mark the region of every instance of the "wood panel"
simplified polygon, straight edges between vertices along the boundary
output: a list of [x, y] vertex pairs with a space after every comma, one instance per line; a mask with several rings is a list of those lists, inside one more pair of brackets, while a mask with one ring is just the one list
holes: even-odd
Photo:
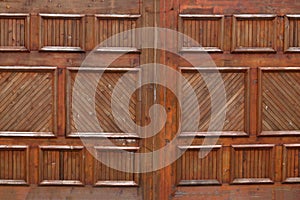
[[299, 119], [299, 103], [300, 95], [299, 90], [300, 86], [299, 77], [300, 73], [300, 68], [259, 68], [259, 104], [258, 133], [261, 135], [288, 135], [299, 134], [300, 123]]
[[40, 185], [84, 185], [84, 161], [83, 146], [40, 146], [39, 167], [39, 171]]
[[179, 27], [179, 31], [185, 35], [181, 42], [180, 46], [182, 47], [180, 51], [187, 52], [207, 51], [208, 52], [222, 52], [223, 48], [224, 26], [224, 15], [212, 15], [180, 14]]
[[29, 168], [29, 155], [28, 146], [12, 145], [0, 145], [0, 184], [3, 185], [21, 185], [28, 184], [28, 180], [29, 174], [28, 172]]
[[[179, 163], [180, 167], [178, 168], [179, 172], [178, 171], [179, 181], [179, 185], [183, 185], [187, 186], [192, 185], [218, 185], [222, 183], [222, 156], [221, 145], [215, 145], [213, 146], [179, 146], [179, 150], [185, 151], [181, 158]], [[204, 158], [200, 158], [200, 154], [207, 154]]]
[[270, 144], [251, 144], [247, 145], [232, 145], [231, 162], [231, 184], [241, 184], [262, 183], [273, 183], [274, 177], [274, 145]]
[[0, 121], [0, 136], [55, 136], [57, 129], [57, 92], [56, 88], [57, 82], [57, 72], [56, 67], [19, 67], [16, 66], [12, 67], [0, 67]]
[[[190, 107], [189, 96], [185, 93], [187, 85], [182, 86], [182, 128], [181, 136], [204, 136], [213, 135], [218, 132], [223, 136], [227, 135], [236, 136], [247, 135], [249, 128], [249, 87], [248, 89], [249, 81], [248, 68], [220, 68], [217, 70], [206, 68], [181, 68], [183, 75], [193, 88], [198, 99], [200, 112], [199, 126], [198, 132], [193, 133], [189, 128], [195, 112], [199, 112], [198, 110], [190, 110], [191, 106]], [[210, 94], [201, 73], [212, 80], [216, 77], [216, 73], [220, 73], [223, 82], [218, 83], [213, 87], [220, 87], [220, 84], [224, 84], [226, 95], [226, 108], [217, 108], [217, 110], [226, 110], [226, 115], [223, 130], [217, 130], [216, 127], [210, 127], [211, 132], [208, 132], [208, 128], [211, 120]], [[216, 89], [211, 92], [218, 92]]]
[[74, 14], [46, 14], [42, 13], [44, 14], [39, 14], [40, 18], [40, 50], [45, 51], [84, 51], [85, 38], [84, 23], [83, 18], [84, 20], [84, 15]]
[[103, 14], [95, 15], [96, 19], [95, 26], [95, 39], [97, 47], [97, 51], [101, 51], [103, 52], [107, 51], [112, 52], [120, 52], [124, 51], [137, 52], [139, 48], [137, 35], [134, 31], [130, 31], [133, 29], [138, 28], [138, 20], [141, 15], [121, 15]]
[[299, 166], [300, 160], [300, 145], [298, 144], [286, 144], [284, 145], [283, 154], [283, 162], [282, 164], [283, 168], [282, 175], [283, 173], [282, 181], [285, 183], [299, 183], [300, 181], [300, 164]]
[[[137, 160], [136, 162], [134, 154], [140, 148], [136, 147], [120, 147], [112, 146], [114, 147], [104, 146], [96, 146], [95, 148], [97, 152], [97, 161], [95, 158], [95, 186], [139, 186], [139, 173], [132, 173], [128, 171], [135, 171]], [[121, 168], [123, 165], [124, 171], [120, 171], [116, 169], [110, 168], [103, 163], [108, 163], [112, 166], [113, 165]]]
[[286, 15], [285, 18], [285, 31], [284, 35], [285, 37], [284, 46], [284, 50], [287, 52], [300, 52], [300, 15]]
[[277, 21], [276, 15], [260, 15], [244, 14], [242, 15], [233, 15], [232, 47], [232, 52], [276, 52], [276, 33], [276, 19]]
[[[77, 79], [77, 84], [80, 84], [80, 87], [75, 87], [80, 91], [73, 91], [74, 86], [76, 79], [76, 74], [78, 74], [78, 68], [68, 68], [68, 77], [67, 90], [68, 94], [67, 99], [68, 104], [67, 119], [67, 128], [68, 136], [92, 135], [102, 137], [104, 136], [109, 137], [137, 137], [137, 131], [134, 127], [128, 126], [128, 123], [124, 123], [124, 129], [122, 130], [117, 124], [115, 118], [112, 113], [111, 104], [117, 102], [112, 102], [112, 94], [115, 86], [121, 77], [127, 72], [126, 79], [122, 85], [125, 97], [126, 98], [130, 98], [130, 105], [128, 111], [132, 120], [135, 122], [140, 118], [137, 114], [138, 93], [130, 94], [128, 89], [125, 87], [135, 87], [138, 80], [138, 69], [130, 68], [114, 68], [106, 69], [105, 72], [100, 68], [96, 68], [84, 69], [80, 71], [80, 79]], [[83, 112], [84, 116], [79, 116], [73, 113], [72, 106], [73, 99], [72, 96], [72, 91], [85, 94], [85, 98], [74, 102], [82, 108], [88, 107], [92, 101], [90, 100], [95, 98], [95, 102], [96, 116], [100, 124], [101, 128], [100, 130], [98, 124], [92, 124], [92, 115], [88, 112]], [[74, 116], [79, 117], [78, 120], [82, 120], [82, 127], [78, 131], [74, 120]], [[96, 91], [93, 91], [94, 85], [96, 80]], [[127, 112], [125, 109], [119, 112]]]
[[29, 48], [29, 29], [30, 19], [29, 14], [17, 13], [0, 13], [0, 51], [27, 51]]

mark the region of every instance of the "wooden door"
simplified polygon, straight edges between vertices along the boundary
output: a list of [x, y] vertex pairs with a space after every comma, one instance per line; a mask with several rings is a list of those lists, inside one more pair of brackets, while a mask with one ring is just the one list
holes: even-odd
[[[299, 44], [299, 2], [291, 0], [245, 1], [176, 0], [171, 1], [155, 0], [143, 1], [139, 0], [77, 1], [37, 1], [25, 0], [21, 1], [2, 1], [0, 11], [0, 182], [0, 199], [174, 199], [298, 199], [300, 192], [299, 90], [300, 86]], [[200, 113], [198, 130], [189, 130], [189, 120], [194, 113], [189, 111], [190, 98], [177, 99], [186, 96], [183, 83], [167, 75], [165, 82], [178, 88], [181, 93], [179, 97], [167, 88], [157, 84], [147, 84], [131, 95], [126, 93], [126, 85], [123, 92], [130, 97], [130, 118], [140, 125], [145, 126], [151, 123], [149, 110], [154, 103], [166, 107], [166, 124], [154, 137], [142, 137], [130, 126], [127, 131], [122, 131], [114, 120], [110, 104], [113, 88], [125, 73], [130, 72], [130, 83], [134, 85], [139, 80], [153, 80], [158, 73], [150, 70], [141, 72], [140, 65], [159, 62], [179, 72], [193, 88], [198, 100]], [[73, 90], [80, 67], [92, 50], [100, 43], [114, 34], [141, 27], [160, 27], [180, 32], [194, 39], [199, 45], [182, 42], [177, 36], [162, 40], [162, 35], [156, 35], [150, 32], [140, 36], [154, 45], [158, 42], [177, 52], [168, 52], [163, 49], [145, 48], [138, 41], [142, 38], [120, 34], [119, 40], [112, 40], [97, 50], [100, 56], [112, 57], [119, 53], [130, 51], [115, 60], [103, 74], [95, 93], [96, 117], [103, 124], [102, 131], [95, 131], [84, 103], [80, 106], [83, 110], [84, 131], [78, 131], [76, 125], [76, 114], [73, 109]], [[122, 150], [137, 153], [150, 153], [170, 143], [176, 137], [179, 142], [175, 150], [183, 154], [177, 161], [160, 169], [143, 173], [122, 172], [106, 166], [92, 156], [97, 155], [109, 162], [111, 158], [118, 158], [113, 165], [124, 166], [132, 172], [135, 165], [134, 157], [125, 157]], [[214, 88], [224, 87], [226, 94], [225, 106], [216, 108], [226, 114], [222, 130], [211, 127], [211, 94], [203, 78], [204, 73], [207, 77], [218, 73], [224, 83]], [[90, 91], [89, 78], [103, 72], [103, 62], [84, 70], [83, 75], [85, 83], [77, 93], [85, 94]], [[163, 154], [140, 160], [139, 167], [150, 169], [158, 162], [167, 163], [168, 155]], [[89, 152], [80, 135], [97, 140], [94, 155]], [[204, 147], [204, 140], [216, 133], [220, 136], [214, 144]], [[114, 145], [101, 144], [101, 138], [109, 138]], [[209, 61], [198, 62], [204, 52], [208, 54]], [[208, 154], [203, 158], [199, 158], [199, 150]], [[212, 60], [219, 70], [211, 70]], [[186, 140], [193, 137], [193, 142], [186, 146]], [[179, 100], [183, 101], [184, 108], [179, 106]], [[195, 66], [192, 62], [201, 63]]]

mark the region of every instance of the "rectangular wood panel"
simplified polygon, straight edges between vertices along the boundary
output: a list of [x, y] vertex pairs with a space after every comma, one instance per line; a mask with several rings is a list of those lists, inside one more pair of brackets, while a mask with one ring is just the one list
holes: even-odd
[[179, 14], [180, 18], [181, 18], [179, 26], [181, 30], [180, 31], [184, 34], [180, 45], [181, 47], [181, 51], [188, 52], [206, 51], [209, 52], [222, 52], [223, 48], [224, 26], [224, 15], [213, 15]]
[[300, 110], [299, 106], [300, 102], [300, 95], [299, 91], [300, 87], [300, 68], [282, 68], [278, 67], [274, 68], [269, 68], [265, 67], [259, 69], [259, 104], [258, 133], [261, 135], [288, 135], [299, 134], [300, 124]]
[[[235, 136], [247, 135], [249, 127], [249, 81], [249, 72], [248, 68], [239, 68], [229, 67], [227, 68], [220, 68], [216, 69], [206, 68], [181, 68], [184, 77], [185, 77], [189, 84], [182, 85], [182, 131], [181, 136], [204, 136], [220, 134], [222, 136], [228, 135]], [[211, 116], [212, 118], [211, 103], [211, 94], [216, 96], [222, 94], [219, 90], [211, 90], [214, 94], [209, 91], [205, 80], [221, 80], [219, 81], [213, 81], [214, 88], [220, 88], [223, 84], [225, 91], [227, 97], [223, 96], [225, 108], [221, 106], [223, 105], [218, 102], [216, 110], [222, 110], [226, 109], [226, 114], [222, 130], [220, 130], [221, 125], [217, 123], [212, 128]], [[199, 110], [195, 109], [191, 101], [191, 97], [187, 89], [190, 85], [192, 87], [197, 97]], [[194, 120], [195, 112], [200, 113], [200, 118], [198, 124], [198, 130], [192, 130]], [[221, 120], [223, 119], [216, 118], [215, 120]]]
[[[124, 120], [123, 116], [129, 116], [134, 124], [140, 118], [137, 114], [139, 96], [137, 92], [132, 91], [133, 95], [130, 88], [134, 88], [138, 82], [139, 69], [129, 68], [111, 68], [106, 70], [99, 68], [82, 69], [79, 73], [77, 68], [68, 68], [68, 77], [67, 90], [68, 94], [67, 99], [68, 104], [67, 119], [67, 130], [68, 136], [78, 136], [82, 135], [86, 136], [113, 137], [138, 137], [136, 127], [131, 125], [132, 123], [122, 121], [122, 125], [118, 124], [120, 120]], [[122, 89], [123, 100], [119, 102], [112, 101], [112, 95], [116, 85], [121, 80], [119, 85]], [[127, 104], [122, 108], [118, 108], [116, 113], [114, 116], [112, 109], [112, 105], [117, 104], [124, 103], [126, 98], [129, 98], [129, 110], [126, 109]], [[84, 96], [73, 99], [74, 92], [75, 92]], [[115, 118], [119, 117], [119, 121]]]
[[285, 31], [284, 35], [285, 37], [284, 46], [284, 50], [287, 52], [300, 52], [300, 15], [286, 15], [285, 18]]
[[231, 184], [243, 184], [264, 183], [273, 183], [274, 177], [274, 145], [270, 144], [251, 144], [247, 145], [232, 145], [231, 156]]
[[17, 13], [0, 13], [0, 51], [27, 51], [29, 48], [29, 24], [30, 18], [29, 14]]
[[39, 169], [40, 185], [84, 185], [84, 161], [83, 146], [40, 146]]
[[21, 185], [28, 184], [29, 170], [29, 162], [28, 146], [12, 145], [0, 145], [0, 184], [5, 185]]
[[103, 52], [107, 51], [112, 52], [118, 52], [127, 51], [134, 52], [138, 51], [139, 47], [138, 42], [138, 37], [135, 30], [131, 30], [138, 28], [138, 20], [141, 15], [128, 15], [106, 14], [99, 14], [95, 16], [95, 38], [96, 46], [98, 46], [97, 50]]
[[95, 175], [94, 173], [95, 181], [95, 185], [98, 186], [139, 186], [139, 177], [138, 173], [132, 173], [137, 166], [137, 161], [134, 154], [140, 148], [136, 147], [122, 147], [112, 146], [114, 147], [106, 146], [96, 146], [95, 148], [97, 152], [97, 157], [93, 160], [95, 160]]
[[276, 15], [272, 15], [264, 14], [260, 15], [250, 14], [243, 14], [241, 15], [234, 15], [233, 18], [232, 46], [232, 52], [276, 52], [276, 22], [277, 18]]
[[57, 129], [57, 96], [57, 72], [56, 67], [21, 67], [15, 66], [13, 67], [0, 67], [0, 136], [55, 136]]
[[283, 174], [282, 181], [285, 183], [299, 183], [300, 181], [300, 144], [286, 144], [284, 145], [283, 154], [282, 173]]
[[[222, 153], [220, 145], [216, 145], [212, 146], [179, 146], [180, 151], [185, 151], [180, 159], [178, 177], [179, 175], [179, 185], [218, 185], [222, 183]], [[205, 157], [199, 157], [203, 155]]]
[[45, 51], [83, 51], [85, 42], [85, 31], [84, 26], [85, 28], [84, 15], [74, 14], [40, 14], [40, 50]]

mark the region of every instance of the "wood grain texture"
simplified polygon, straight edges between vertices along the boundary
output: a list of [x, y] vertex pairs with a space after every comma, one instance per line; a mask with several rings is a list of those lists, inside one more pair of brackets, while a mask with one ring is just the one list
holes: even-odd
[[259, 68], [259, 98], [260, 96], [259, 103], [259, 134], [264, 135], [280, 135], [299, 134], [298, 130], [299, 130], [300, 123], [298, 113], [298, 107], [300, 95], [299, 92], [300, 85], [299, 78], [299, 68]]
[[29, 49], [29, 31], [30, 19], [29, 14], [17, 13], [0, 13], [0, 51], [28, 51]]
[[74, 14], [39, 14], [40, 18], [40, 50], [45, 51], [80, 51], [84, 50], [85, 45], [85, 32], [84, 30], [85, 24], [83, 20], [84, 15]]
[[57, 72], [55, 67], [0, 67], [0, 111], [0, 135], [5, 136], [55, 136], [57, 128], [56, 116], [57, 92], [56, 88], [57, 82]]
[[[85, 94], [85, 98], [76, 103], [80, 103], [80, 110], [88, 107], [91, 100], [88, 99], [95, 99], [96, 116], [101, 127], [101, 131], [97, 124], [91, 124], [92, 120], [88, 120], [94, 115], [90, 115], [90, 112], [83, 112], [84, 116], [79, 116], [84, 126], [80, 126], [80, 130], [77, 131], [78, 127], [76, 127], [72, 106], [73, 99], [72, 95], [74, 84], [76, 80], [76, 74], [79, 70], [70, 70], [68, 74], [68, 100], [68, 118], [67, 116], [68, 124], [68, 132], [69, 136], [78, 136], [82, 134], [103, 137], [103, 136], [114, 137], [137, 137], [137, 132], [134, 127], [129, 126], [124, 123], [123, 131], [118, 125], [115, 118], [119, 116], [113, 116], [111, 104], [117, 102], [112, 102], [112, 98], [111, 96], [116, 85], [120, 78], [129, 70], [129, 73], [121, 86], [123, 89], [125, 96], [130, 99], [129, 111], [123, 110], [119, 112], [128, 112], [132, 120], [135, 122], [139, 116], [136, 116], [137, 109], [137, 93], [130, 94], [126, 87], [134, 87], [137, 82], [137, 71], [134, 69], [119, 69], [109, 69], [104, 72], [100, 69], [92, 69], [80, 72], [80, 80], [77, 79], [77, 84], [80, 84], [80, 87], [76, 87], [80, 91], [74, 91], [80, 93]], [[93, 87], [94, 81], [98, 81], [98, 77], [100, 79], [96, 86]], [[93, 92], [93, 88], [97, 90]]]
[[[200, 115], [198, 132], [193, 133], [190, 129], [192, 120], [195, 112], [199, 112], [198, 110], [190, 110], [191, 106], [189, 100], [190, 96], [184, 93], [187, 91], [187, 85], [182, 85], [182, 96], [183, 100], [182, 117], [182, 135], [188, 136], [189, 135], [203, 136], [212, 134], [209, 132], [219, 132], [223, 135], [246, 135], [248, 132], [248, 127], [249, 113], [248, 109], [249, 95], [248, 81], [249, 76], [247, 68], [223, 68], [218, 71], [217, 70], [213, 70], [197, 68], [197, 70], [192, 68], [181, 68], [182, 73], [194, 90], [198, 99], [199, 105]], [[226, 110], [226, 116], [223, 129], [218, 131], [216, 127], [210, 127], [211, 131], [207, 131], [210, 125], [210, 120], [216, 120], [211, 118], [211, 94], [209, 92], [205, 82], [201, 75], [201, 73], [213, 81], [219, 72], [223, 81], [216, 81], [214, 88], [220, 87], [220, 84], [224, 84], [226, 95], [226, 108], [219, 108], [216, 110]], [[210, 92], [218, 92], [218, 90], [213, 90]]]
[[[96, 146], [97, 156], [94, 160], [95, 170], [95, 186], [139, 186], [139, 173], [132, 173], [128, 171], [135, 171], [137, 160], [136, 162], [134, 154], [140, 148], [136, 147], [109, 147], [105, 146], [99, 147]], [[109, 164], [112, 166], [120, 167], [124, 166], [124, 171], [117, 170], [107, 166], [105, 163]]]
[[300, 160], [300, 145], [298, 144], [285, 144], [283, 148], [283, 160], [282, 167], [283, 165], [282, 172], [282, 181], [285, 183], [299, 183], [300, 181], [300, 164], [299, 166]]
[[[191, 186], [192, 185], [220, 185], [222, 182], [222, 151], [220, 145], [216, 145], [214, 146], [179, 146], [180, 150], [185, 151], [180, 160], [180, 165], [178, 174], [179, 178], [179, 185]], [[203, 159], [201, 155], [204, 155], [207, 154]]]
[[298, 15], [286, 15], [285, 18], [285, 28], [284, 37], [285, 35], [284, 48], [285, 52], [299, 52], [300, 50], [300, 16]]
[[39, 171], [40, 185], [84, 185], [84, 163], [83, 146], [62, 146], [55, 145], [57, 146], [40, 146], [39, 165]]
[[140, 15], [115, 15], [103, 14], [95, 15], [95, 43], [98, 47], [98, 51], [120, 51], [123, 49], [125, 50], [138, 51], [139, 48], [137, 35], [135, 33], [132, 29], [138, 28], [139, 23], [138, 22]]
[[276, 52], [276, 35], [273, 34], [276, 33], [276, 19], [277, 21], [276, 15], [249, 15], [244, 14], [242, 15], [234, 15], [233, 17], [232, 48], [232, 52]]
[[179, 31], [183, 33], [184, 37], [181, 42], [181, 50], [179, 51], [186, 52], [195, 52], [199, 51], [216, 52], [222, 52], [223, 47], [224, 27], [224, 16], [220, 15], [200, 15], [184, 14], [180, 14], [179, 27], [180, 27]]
[[231, 164], [231, 184], [246, 184], [257, 183], [261, 184], [266, 183], [273, 183], [274, 173], [274, 145], [264, 144], [251, 144], [247, 145], [232, 145]]
[[29, 183], [28, 181], [29, 173], [29, 167], [28, 146], [12, 145], [0, 145], [0, 184], [3, 185], [25, 185]]

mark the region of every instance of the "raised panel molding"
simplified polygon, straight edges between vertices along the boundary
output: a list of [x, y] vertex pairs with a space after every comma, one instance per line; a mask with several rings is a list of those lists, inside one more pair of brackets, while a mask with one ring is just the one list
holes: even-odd
[[76, 14], [46, 14], [43, 13], [39, 14], [40, 18], [40, 50], [43, 51], [83, 51], [85, 47], [84, 48], [85, 40], [85, 28], [84, 15]]
[[[133, 147], [101, 146], [94, 147], [96, 151], [96, 158], [94, 158], [94, 166], [95, 170], [94, 172], [95, 186], [139, 186], [139, 173], [133, 173], [124, 171], [120, 171], [109, 167], [104, 164], [105, 163], [113, 163], [114, 166], [118, 167], [124, 166], [125, 170], [132, 171], [136, 168], [136, 162], [135, 158], [134, 153], [139, 150], [139, 147]], [[103, 163], [100, 161], [105, 161]]]
[[274, 159], [275, 154], [274, 147], [276, 145], [270, 144], [251, 144], [247, 145], [232, 145], [231, 156], [231, 184], [252, 184], [273, 183], [274, 179]]
[[29, 26], [30, 16], [29, 14], [17, 13], [0, 13], [0, 51], [28, 51], [29, 49]]
[[[181, 122], [182, 126], [181, 131], [181, 136], [213, 136], [217, 135], [224, 136], [247, 136], [249, 132], [249, 68], [241, 67], [225, 67], [216, 69], [210, 68], [193, 68], [181, 67], [180, 69], [182, 74], [193, 89], [198, 99], [200, 111], [191, 110], [191, 104], [188, 94], [185, 94], [187, 85], [182, 85], [181, 91], [182, 95], [182, 113]], [[218, 108], [218, 110], [226, 109], [226, 115], [224, 123], [223, 130], [218, 130], [218, 127], [210, 127], [211, 113], [211, 109], [210, 105], [211, 101], [211, 95], [208, 90], [206, 83], [201, 75], [205, 75], [209, 79], [216, 79], [216, 76], [220, 75], [223, 81], [215, 84], [224, 84], [227, 102], [225, 108]], [[194, 112], [200, 112], [199, 126], [197, 131], [189, 129], [192, 127], [191, 123], [193, 123]], [[216, 88], [220, 88], [222, 86], [213, 86]]]
[[285, 18], [285, 30], [284, 34], [285, 38], [284, 45], [284, 51], [287, 52], [300, 52], [300, 15], [286, 15]]
[[180, 42], [181, 52], [199, 52], [203, 51], [210, 52], [223, 52], [224, 32], [224, 15], [212, 15], [190, 14], [180, 14], [179, 27], [179, 31], [184, 34], [183, 38], [180, 38]]
[[28, 183], [29, 171], [29, 157], [28, 146], [12, 145], [0, 145], [0, 185], [25, 185], [30, 183]]
[[40, 146], [39, 165], [39, 173], [40, 185], [84, 185], [84, 161], [83, 146]]
[[34, 67], [12, 66], [4, 66], [0, 68], [0, 110], [1, 108], [0, 117], [0, 136], [22, 136], [45, 137], [55, 136], [57, 131], [57, 67]]
[[[222, 154], [221, 145], [205, 146], [179, 146], [180, 151], [185, 151], [180, 160], [178, 170], [179, 182], [178, 184], [183, 186], [194, 185], [218, 185], [222, 184]], [[204, 153], [209, 153], [203, 158], [199, 158], [200, 149]]]
[[[134, 138], [138, 138], [137, 130], [133, 127], [126, 123], [123, 124], [123, 129], [121, 129], [116, 121], [115, 116], [113, 116], [111, 105], [112, 98], [112, 94], [117, 83], [123, 77], [122, 84], [119, 86], [123, 87], [125, 98], [130, 98], [129, 108], [128, 113], [123, 113], [128, 111], [125, 108], [119, 111], [121, 114], [129, 114], [131, 119], [137, 124], [140, 117], [138, 114], [140, 97], [138, 92], [134, 92], [133, 94], [129, 94], [129, 88], [135, 87], [139, 80], [139, 75], [140, 69], [136, 68], [111, 68], [107, 69], [103, 68], [67, 68], [67, 136], [72, 137], [78, 137], [80, 136], [125, 138], [127, 137]], [[77, 110], [73, 108], [73, 93], [75, 92], [86, 95], [81, 99], [76, 99], [76, 105], [83, 108], [89, 109], [89, 111], [83, 112], [80, 115], [72, 113]], [[79, 91], [73, 91], [74, 84], [80, 84], [80, 87], [76, 87]], [[93, 106], [91, 99], [95, 99], [95, 110]], [[96, 91], [92, 90], [96, 87]], [[96, 86], [94, 85], [97, 80]]]
[[96, 14], [95, 17], [95, 40], [97, 47], [97, 51], [102, 52], [139, 52], [139, 44], [138, 37], [135, 33], [135, 31], [129, 31], [139, 27], [138, 20], [141, 15], [137, 15], [115, 14]]
[[232, 52], [276, 52], [276, 22], [277, 16], [270, 14], [242, 14], [240, 15], [233, 15], [233, 21], [232, 44]]
[[300, 109], [298, 105], [300, 104], [300, 94], [299, 90], [300, 86], [300, 67], [289, 67], [285, 68], [281, 67], [263, 67], [259, 68], [258, 75], [258, 82], [259, 86], [258, 99], [259, 104], [258, 109], [258, 135], [300, 135]]
[[283, 154], [282, 173], [282, 181], [285, 183], [300, 183], [300, 144], [284, 144], [283, 147]]

